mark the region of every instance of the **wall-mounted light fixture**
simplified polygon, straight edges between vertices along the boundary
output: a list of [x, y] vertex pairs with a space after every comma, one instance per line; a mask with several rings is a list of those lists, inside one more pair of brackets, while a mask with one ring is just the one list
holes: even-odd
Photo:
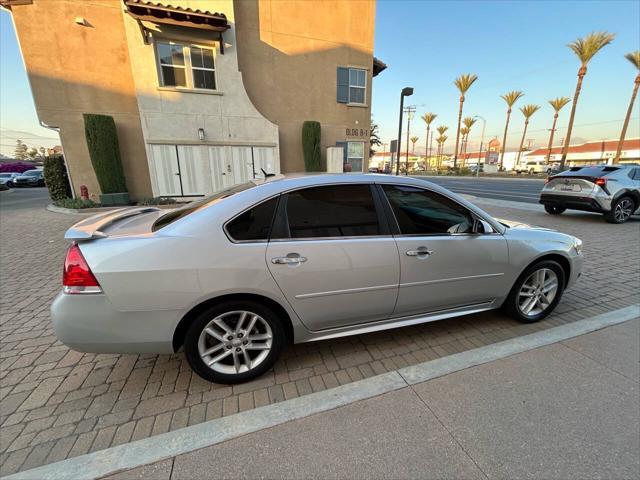
[[75, 17], [75, 18], [74, 22], [79, 25], [86, 26], [90, 25], [89, 24], [89, 22], [83, 17]]
[[205, 138], [205, 132], [203, 128], [199, 128], [198, 131], [198, 137], [200, 141], [203, 141]]

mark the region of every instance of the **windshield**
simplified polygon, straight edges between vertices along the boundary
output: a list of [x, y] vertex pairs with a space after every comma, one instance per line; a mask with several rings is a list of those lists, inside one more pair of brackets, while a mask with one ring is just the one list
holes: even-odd
[[205, 208], [221, 201], [235, 194], [249, 189], [257, 185], [251, 181], [246, 183], [240, 184], [218, 192], [197, 201], [188, 204], [180, 208], [171, 211], [157, 219], [152, 227], [152, 231], [156, 231], [198, 210]]
[[0, 173], [0, 178], [9, 178], [14, 174], [9, 173]]
[[30, 170], [25, 172], [21, 175], [26, 176], [38, 176], [40, 175], [40, 171], [38, 170]]

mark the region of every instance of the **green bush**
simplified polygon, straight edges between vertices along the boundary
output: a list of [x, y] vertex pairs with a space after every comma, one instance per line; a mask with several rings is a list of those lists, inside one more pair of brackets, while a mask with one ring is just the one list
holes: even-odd
[[459, 175], [469, 175], [471, 174], [471, 170], [467, 167], [461, 167], [458, 172]]
[[94, 114], [83, 114], [85, 126], [85, 135], [92, 164], [101, 190], [103, 194], [122, 193], [127, 192], [126, 184], [120, 154], [116, 127], [114, 120], [111, 116]]
[[91, 200], [85, 200], [78, 198], [65, 198], [54, 201], [54, 205], [58, 207], [72, 209], [76, 209], [93, 208], [99, 206]]
[[302, 129], [302, 140], [305, 168], [307, 172], [321, 171], [321, 126], [319, 122], [315, 121], [304, 121]]
[[50, 197], [54, 202], [71, 197], [71, 189], [66, 170], [63, 156], [58, 154], [45, 157], [43, 173], [46, 185], [48, 189]]
[[144, 198], [138, 201], [138, 205], [142, 206], [165, 205], [169, 205], [177, 203], [176, 199], [168, 197], [154, 197], [150, 198]]

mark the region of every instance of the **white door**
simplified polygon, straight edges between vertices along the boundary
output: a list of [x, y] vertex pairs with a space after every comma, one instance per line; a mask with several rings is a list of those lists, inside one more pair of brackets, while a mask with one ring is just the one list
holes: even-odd
[[157, 196], [178, 196], [182, 195], [179, 176], [177, 152], [175, 145], [151, 145], [152, 158], [150, 163], [151, 169], [151, 175], [155, 183], [155, 187], [154, 191]]
[[279, 169], [274, 160], [275, 154], [275, 149], [272, 147], [253, 147], [253, 153], [254, 169], [256, 174], [256, 178], [262, 178], [263, 176], [262, 169], [270, 174], [279, 174]]
[[223, 190], [234, 185], [233, 174], [230, 166], [227, 161], [228, 153], [228, 147], [220, 146], [210, 146], [208, 148], [210, 172], [211, 172], [211, 187], [214, 192]]
[[180, 177], [182, 184], [182, 194], [186, 196], [213, 194], [211, 183], [211, 172], [210, 165], [206, 158], [206, 150], [201, 146], [185, 146], [181, 145], [177, 147]]
[[252, 180], [254, 176], [253, 164], [252, 147], [239, 147], [233, 146], [231, 148], [230, 165], [233, 176], [234, 184], [240, 184]]

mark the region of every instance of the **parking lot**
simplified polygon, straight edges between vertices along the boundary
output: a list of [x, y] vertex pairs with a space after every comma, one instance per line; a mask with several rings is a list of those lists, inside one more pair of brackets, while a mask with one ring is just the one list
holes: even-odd
[[506, 207], [491, 199], [478, 204], [497, 217], [553, 228], [579, 237], [584, 241], [585, 267], [578, 284], [566, 294], [554, 314], [538, 324], [523, 325], [495, 312], [330, 341], [291, 346], [274, 369], [255, 381], [235, 386], [209, 384], [192, 373], [183, 355], [101, 355], [74, 353], [58, 342], [53, 334], [48, 311], [50, 302], [59, 290], [62, 265], [66, 244], [62, 237], [65, 229], [83, 217], [46, 212], [46, 199], [34, 189], [23, 189], [0, 197], [0, 250], [1, 254], [0, 307], [2, 314], [0, 329], [0, 463], [2, 475], [139, 439], [234, 413], [332, 387], [403, 367], [559, 325], [639, 302], [640, 298], [640, 220], [636, 217], [624, 225], [607, 225], [601, 216], [575, 212], [553, 218], [530, 204], [527, 209]]

